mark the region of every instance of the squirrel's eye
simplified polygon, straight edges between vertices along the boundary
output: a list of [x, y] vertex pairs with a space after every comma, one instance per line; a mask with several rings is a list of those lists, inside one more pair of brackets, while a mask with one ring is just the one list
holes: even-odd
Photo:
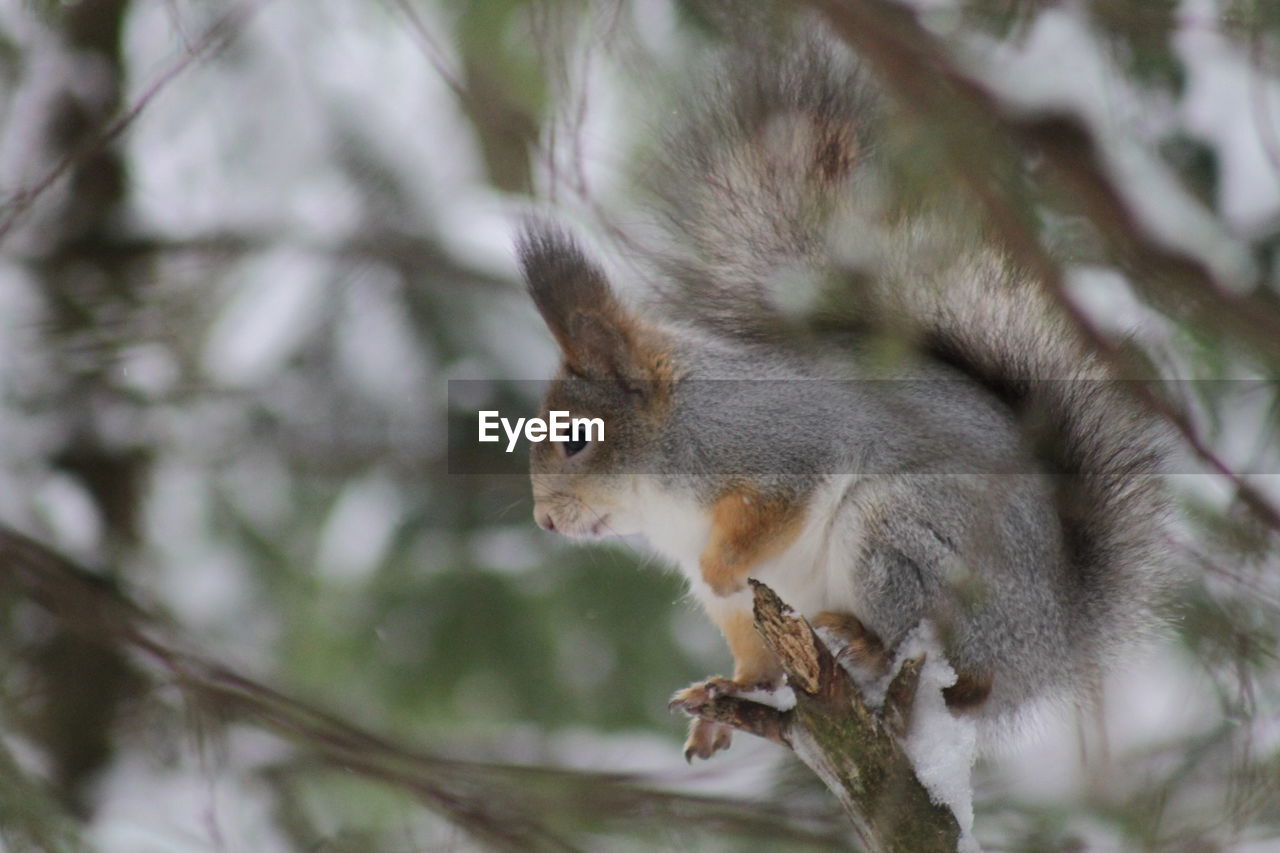
[[588, 443], [587, 439], [574, 437], [563, 442], [562, 446], [566, 457], [571, 457], [578, 453], [585, 448]]

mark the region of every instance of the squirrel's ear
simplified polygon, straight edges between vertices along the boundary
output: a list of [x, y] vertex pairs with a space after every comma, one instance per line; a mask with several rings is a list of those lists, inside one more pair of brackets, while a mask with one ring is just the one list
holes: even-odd
[[570, 370], [586, 379], [647, 379], [639, 323], [617, 300], [602, 270], [584, 254], [573, 238], [560, 227], [541, 221], [527, 222], [516, 242], [517, 252], [530, 295], [549, 329], [556, 338]]

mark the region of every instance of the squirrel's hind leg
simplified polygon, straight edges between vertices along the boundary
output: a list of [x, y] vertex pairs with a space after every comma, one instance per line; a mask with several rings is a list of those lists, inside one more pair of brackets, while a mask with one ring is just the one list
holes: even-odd
[[[858, 618], [848, 613], [825, 611], [814, 616], [811, 625], [827, 643], [832, 653], [843, 666], [859, 669], [874, 678], [880, 678], [889, 672], [893, 657], [876, 635], [864, 626]], [[981, 710], [990, 696], [993, 684], [993, 675], [986, 673], [975, 673], [961, 670], [958, 674], [956, 683], [943, 689], [943, 697], [948, 708], [955, 713], [975, 713]]]
[[823, 611], [811, 619], [811, 625], [827, 643], [838, 662], [847, 667], [851, 666], [861, 669], [873, 677], [880, 677], [888, 672], [892, 658], [878, 636], [864, 626], [862, 622], [851, 613]]

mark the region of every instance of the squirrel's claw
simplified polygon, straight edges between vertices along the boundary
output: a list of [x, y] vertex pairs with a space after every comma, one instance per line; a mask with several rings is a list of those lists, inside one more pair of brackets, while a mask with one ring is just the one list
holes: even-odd
[[692, 763], [693, 758], [709, 759], [717, 752], [728, 748], [731, 744], [732, 730], [729, 726], [700, 718], [694, 718], [690, 724], [689, 731], [684, 747], [684, 756], [687, 762]]

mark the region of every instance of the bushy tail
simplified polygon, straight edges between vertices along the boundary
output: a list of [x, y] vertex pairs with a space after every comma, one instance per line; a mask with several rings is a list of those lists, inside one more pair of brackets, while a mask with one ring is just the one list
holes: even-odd
[[671, 304], [693, 309], [699, 320], [731, 334], [762, 332], [776, 297], [787, 297], [787, 280], [800, 275], [808, 280], [828, 270], [832, 259], [828, 238], [831, 225], [841, 219], [844, 205], [868, 152], [870, 126], [877, 99], [851, 56], [834, 49], [815, 34], [780, 40], [757, 34], [743, 37], [704, 73], [694, 73], [696, 87], [678, 113], [645, 177], [648, 190], [658, 200], [662, 224], [671, 238], [660, 254], [668, 259], [663, 280]]
[[[1043, 284], [1016, 268], [996, 249], [972, 249], [954, 256], [949, 268], [925, 275], [906, 269], [880, 280], [894, 289], [880, 294], [877, 303], [913, 323], [921, 349], [935, 359], [954, 366], [987, 387], [1019, 416], [1026, 436], [1043, 467], [1052, 474], [1066, 546], [1070, 554], [1077, 614], [1081, 617], [1077, 641], [1092, 648], [1092, 658], [1104, 660], [1158, 624], [1162, 600], [1171, 580], [1168, 525], [1169, 501], [1162, 475], [1170, 445], [1164, 425], [1100, 359], [1093, 354], [1044, 291]], [[899, 255], [901, 265], [909, 267], [909, 254]]]
[[888, 331], [978, 380], [1023, 418], [1047, 470], [1054, 472], [1082, 622], [1081, 643], [1094, 643], [1101, 658], [1155, 622], [1154, 606], [1167, 582], [1165, 547], [1166, 500], [1159, 475], [1166, 447], [1157, 420], [1129, 395], [1061, 317], [1040, 283], [1012, 265], [1003, 253], [956, 225], [956, 213], [907, 213], [884, 203], [884, 183], [872, 149], [883, 104], [844, 47], [809, 33], [793, 41], [740, 45], [723, 60], [712, 87], [683, 110], [650, 174], [669, 242], [663, 288], [680, 318], [735, 337], [794, 337], [799, 317], [806, 328], [849, 332]]

